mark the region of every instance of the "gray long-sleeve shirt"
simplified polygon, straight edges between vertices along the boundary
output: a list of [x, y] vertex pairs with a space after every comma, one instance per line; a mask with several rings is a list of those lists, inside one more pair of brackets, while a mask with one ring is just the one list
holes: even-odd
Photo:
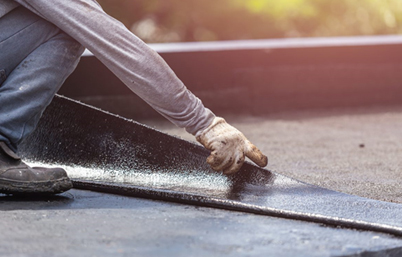
[[20, 4], [35, 13], [54, 24], [79, 42], [88, 49], [102, 62], [129, 88], [148, 103], [152, 107], [177, 126], [186, 128], [189, 133], [195, 134], [199, 131], [204, 129], [211, 123], [215, 116], [209, 109], [205, 108], [201, 101], [190, 92], [177, 77], [160, 56], [134, 35], [122, 24], [105, 13], [95, 0], [52, 0], [0, 0], [0, 18]]

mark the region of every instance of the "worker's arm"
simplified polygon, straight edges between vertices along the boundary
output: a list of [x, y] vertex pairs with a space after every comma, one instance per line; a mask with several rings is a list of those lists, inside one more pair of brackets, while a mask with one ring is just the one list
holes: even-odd
[[[209, 158], [208, 161], [215, 170], [224, 170], [231, 173], [238, 169], [244, 161], [244, 155], [254, 151], [245, 137], [234, 128], [221, 121], [217, 122], [215, 115], [203, 105], [201, 101], [188, 90], [159, 55], [131, 32], [121, 23], [105, 13], [96, 1], [90, 0], [52, 0], [14, 0], [57, 26], [88, 49], [120, 79], [123, 83], [153, 108], [177, 126], [185, 128], [189, 133], [196, 135], [199, 141], [220, 158]], [[221, 139], [215, 135], [225, 133], [225, 137], [226, 147], [219, 146], [214, 142]], [[234, 160], [239, 164], [228, 166]], [[260, 166], [267, 163], [266, 162], [257, 162]]]

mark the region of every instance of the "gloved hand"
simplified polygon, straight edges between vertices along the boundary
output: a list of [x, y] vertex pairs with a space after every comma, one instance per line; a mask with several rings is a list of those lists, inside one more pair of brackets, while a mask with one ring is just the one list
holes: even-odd
[[227, 123], [223, 118], [216, 117], [210, 126], [199, 132], [195, 135], [198, 142], [199, 142], [206, 148], [211, 151], [211, 155], [207, 158], [207, 162], [211, 167], [213, 169], [217, 171], [223, 171], [224, 174], [232, 174], [238, 171], [244, 163], [246, 156], [252, 160], [253, 162], [262, 167], [266, 166], [268, 162], [268, 158], [239, 131], [235, 128]]

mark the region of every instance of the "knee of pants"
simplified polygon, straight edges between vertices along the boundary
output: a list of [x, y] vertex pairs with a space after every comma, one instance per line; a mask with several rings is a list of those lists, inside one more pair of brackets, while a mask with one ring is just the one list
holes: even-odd
[[60, 33], [60, 29], [54, 25], [32, 13], [23, 7], [19, 7], [0, 19], [0, 84], [4, 81], [9, 74], [29, 55], [37, 49], [41, 45]]

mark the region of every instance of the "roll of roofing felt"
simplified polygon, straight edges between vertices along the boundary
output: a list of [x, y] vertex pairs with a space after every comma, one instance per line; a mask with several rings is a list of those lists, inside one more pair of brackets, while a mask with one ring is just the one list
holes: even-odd
[[208, 152], [200, 146], [160, 132], [140, 124], [57, 95], [44, 114], [36, 130], [20, 147], [20, 153], [30, 164], [52, 166], [62, 166], [67, 170], [77, 188], [177, 202], [240, 211], [352, 228], [376, 231], [402, 236], [402, 205], [378, 201], [340, 193], [300, 182], [282, 175], [246, 163], [237, 174], [228, 176], [212, 171], [205, 162]]

